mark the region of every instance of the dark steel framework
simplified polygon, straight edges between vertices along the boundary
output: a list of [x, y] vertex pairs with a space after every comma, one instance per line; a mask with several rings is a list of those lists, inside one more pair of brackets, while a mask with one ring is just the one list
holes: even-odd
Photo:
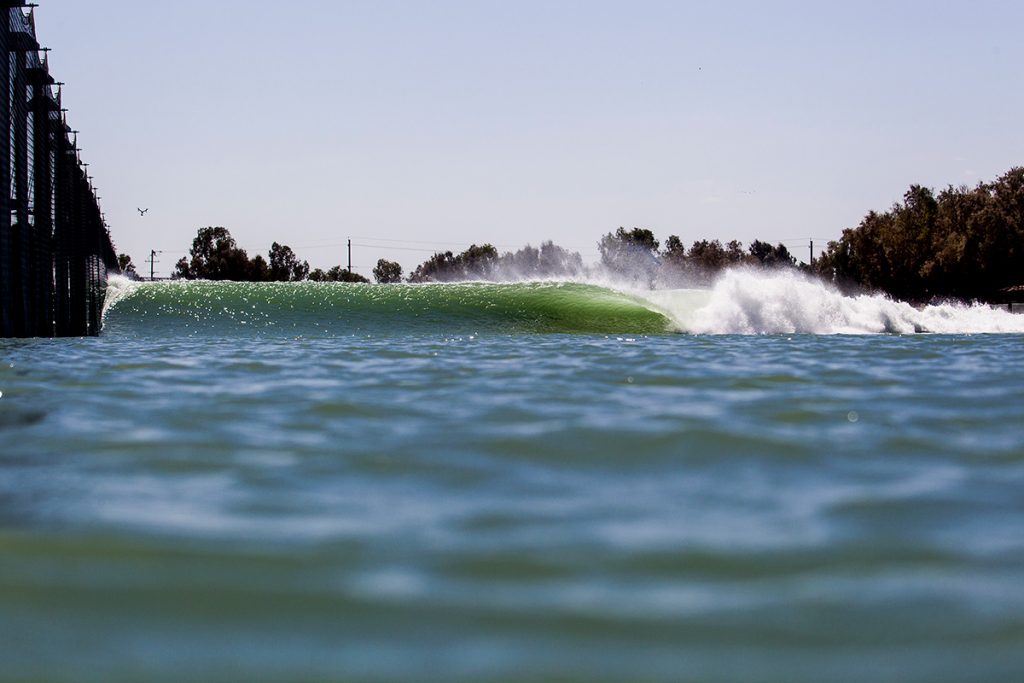
[[60, 86], [49, 73], [48, 61], [36, 38], [33, 4], [21, 1], [0, 0], [0, 21], [0, 337], [91, 336], [99, 333], [108, 272], [118, 271], [117, 257], [92, 182], [80, 157], [76, 132], [69, 128], [62, 105]]

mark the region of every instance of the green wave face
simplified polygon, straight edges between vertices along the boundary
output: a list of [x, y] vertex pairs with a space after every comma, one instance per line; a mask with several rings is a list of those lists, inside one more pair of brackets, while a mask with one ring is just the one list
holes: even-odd
[[629, 295], [590, 284], [561, 283], [388, 285], [383, 286], [324, 283], [265, 283], [193, 282], [186, 283], [116, 284], [111, 288], [104, 333], [134, 335], [277, 333], [295, 336], [431, 332], [449, 334], [501, 333], [506, 334], [557, 333], [584, 334], [661, 334], [670, 331], [669, 319]]

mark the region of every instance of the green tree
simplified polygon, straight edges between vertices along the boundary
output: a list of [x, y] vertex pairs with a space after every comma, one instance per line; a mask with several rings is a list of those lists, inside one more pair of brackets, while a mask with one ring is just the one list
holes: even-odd
[[269, 254], [269, 280], [280, 282], [295, 282], [307, 279], [310, 270], [308, 262], [299, 260], [290, 247], [274, 242], [271, 247]]
[[498, 252], [492, 245], [486, 244], [479, 246], [473, 244], [456, 258], [457, 270], [461, 271], [460, 279], [478, 280], [488, 278], [498, 258]]
[[1008, 287], [1024, 284], [1024, 167], [1018, 167], [1011, 170], [992, 183], [984, 187], [989, 196], [985, 206], [978, 214], [969, 237], [978, 242], [978, 261], [976, 269], [982, 286], [988, 295]]
[[583, 273], [584, 269], [582, 258], [579, 254], [565, 249], [549, 241], [544, 241], [539, 248], [528, 245], [515, 252], [507, 252], [499, 257], [490, 264], [488, 278], [504, 281], [557, 278], [561, 277], [570, 278], [578, 276]]
[[332, 283], [353, 283], [368, 284], [369, 280], [361, 275], [351, 272], [339, 265], [331, 268], [326, 272], [318, 268], [312, 271], [309, 275], [308, 279], [315, 282]]
[[749, 248], [750, 262], [761, 267], [766, 268], [796, 267], [796, 260], [785, 246], [781, 243], [774, 247], [768, 243], [756, 239]]
[[253, 282], [268, 282], [273, 280], [270, 267], [266, 260], [261, 255], [257, 255], [250, 261], [247, 279]]
[[732, 240], [726, 245], [725, 252], [725, 258], [728, 266], [733, 266], [740, 265], [746, 262], [747, 258], [744, 252], [742, 241]]
[[687, 251], [685, 246], [679, 237], [675, 235], [671, 235], [666, 241], [662, 255], [663, 261], [680, 268], [685, 267], [687, 256]]
[[936, 196], [932, 190], [916, 185], [910, 187], [903, 200], [884, 213], [870, 212], [856, 228], [845, 230], [840, 240], [833, 242], [815, 265], [815, 269], [823, 277], [844, 287], [883, 291], [894, 297], [914, 301], [926, 301], [936, 298], [995, 299], [1000, 290], [1020, 283], [1024, 276], [1024, 168], [1014, 168], [992, 183], [981, 183], [976, 188], [949, 187]]
[[190, 279], [225, 280], [245, 281], [249, 279], [249, 260], [245, 251], [239, 248], [227, 229], [223, 227], [206, 227], [200, 229], [190, 251], [191, 260], [188, 269], [181, 272], [181, 276]]
[[694, 266], [689, 259], [685, 245], [677, 235], [670, 235], [666, 241], [660, 256], [660, 267], [658, 277], [658, 281], [661, 286], [674, 287], [686, 286], [694, 281]]
[[401, 264], [384, 259], [379, 259], [377, 264], [373, 271], [374, 279], [380, 284], [392, 284], [401, 282], [403, 274]]
[[659, 243], [652, 230], [637, 228], [628, 231], [621, 226], [615, 233], [606, 234], [598, 244], [602, 264], [609, 272], [637, 283], [651, 286], [659, 263], [658, 256]]
[[409, 276], [409, 281], [416, 283], [435, 281], [439, 281], [455, 271], [457, 267], [457, 263], [455, 255], [450, 251], [438, 252], [433, 255], [423, 263], [418, 266]]
[[551, 241], [542, 242], [538, 252], [537, 274], [542, 277], [575, 276], [581, 275], [584, 269], [582, 257], [579, 253], [570, 251], [560, 246], [556, 245]]
[[479, 246], [474, 244], [459, 255], [455, 255], [450, 251], [436, 253], [412, 272], [409, 277], [409, 282], [449, 282], [465, 280], [478, 280], [491, 278], [499, 260], [498, 251], [490, 244]]
[[728, 265], [729, 259], [727, 252], [719, 240], [701, 240], [693, 243], [687, 253], [688, 274], [696, 284], [708, 285], [717, 277], [718, 273]]
[[129, 277], [136, 277], [138, 276], [136, 268], [132, 261], [132, 259], [130, 255], [122, 253], [117, 256], [119, 268], [122, 274]]
[[183, 256], [177, 263], [171, 277], [176, 280], [180, 279], [191, 280], [196, 278], [192, 274], [189, 260]]
[[541, 250], [530, 245], [527, 245], [515, 252], [508, 252], [501, 257], [497, 275], [502, 279], [512, 280], [521, 279], [534, 279], [542, 277]]
[[348, 270], [339, 266], [335, 266], [328, 271], [327, 276], [328, 281], [333, 282], [360, 284], [369, 284], [369, 280], [363, 276]]

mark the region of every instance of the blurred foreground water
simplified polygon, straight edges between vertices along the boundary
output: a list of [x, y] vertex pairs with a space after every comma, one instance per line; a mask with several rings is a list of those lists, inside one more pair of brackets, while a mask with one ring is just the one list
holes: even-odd
[[[207, 324], [180, 325], [180, 312], [166, 300], [112, 309], [103, 338], [0, 343], [0, 681], [648, 681], [911, 682], [1024, 681], [1024, 337], [1017, 335], [812, 336], [799, 334], [699, 336], [638, 333], [535, 334], [525, 313], [511, 334], [478, 317], [444, 330], [443, 315], [408, 330], [301, 325]], [[626, 330], [652, 321], [615, 300]]]

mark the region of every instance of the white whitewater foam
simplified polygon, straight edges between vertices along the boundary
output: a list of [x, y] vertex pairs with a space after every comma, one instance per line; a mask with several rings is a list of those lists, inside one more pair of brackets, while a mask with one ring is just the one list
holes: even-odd
[[142, 283], [133, 280], [121, 275], [110, 275], [107, 280], [107, 286], [101, 320], [104, 320], [109, 310], [119, 301], [123, 299], [137, 289]]
[[944, 304], [919, 308], [881, 296], [845, 296], [833, 288], [794, 272], [783, 271], [770, 273], [746, 270], [732, 270], [724, 273], [711, 290], [667, 290], [644, 293], [642, 297], [671, 319], [680, 331], [697, 334], [894, 334], [931, 333], [951, 334], [1024, 333], [1024, 316], [982, 305]]

